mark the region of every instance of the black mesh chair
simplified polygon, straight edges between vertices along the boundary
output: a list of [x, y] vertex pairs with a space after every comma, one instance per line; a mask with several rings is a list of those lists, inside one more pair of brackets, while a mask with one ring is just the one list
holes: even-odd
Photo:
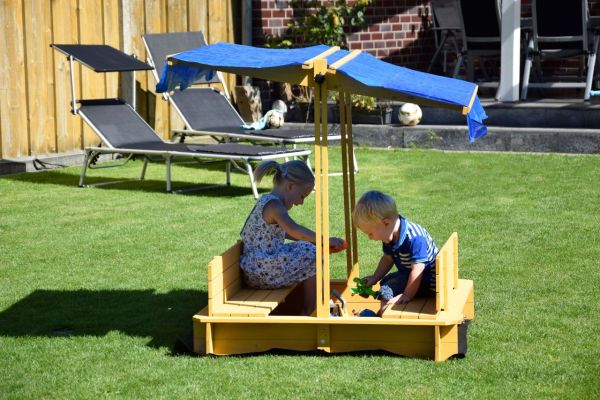
[[[221, 160], [226, 161], [227, 186], [230, 184], [231, 163], [239, 162], [245, 164], [243, 171], [248, 174], [254, 196], [259, 197], [253, 174], [251, 162], [282, 158], [299, 157], [307, 159], [310, 150], [247, 145], [236, 143], [226, 143], [199, 145], [165, 142], [135, 110], [130, 104], [120, 99], [103, 99], [77, 100], [72, 87], [72, 113], [81, 117], [94, 131], [102, 141], [102, 145], [86, 148], [79, 186], [97, 186], [115, 182], [105, 182], [88, 185], [84, 184], [88, 168], [103, 168], [123, 165], [134, 155], [144, 157], [144, 162], [139, 180], [144, 179], [147, 163], [157, 158], [166, 163], [166, 190], [172, 192], [171, 177], [171, 165], [173, 160], [180, 158], [199, 160]], [[71, 82], [74, 82], [72, 63], [76, 61], [90, 68], [96, 72], [134, 72], [138, 70], [150, 70], [152, 67], [109, 46], [103, 45], [72, 45], [52, 44], [51, 46], [68, 57], [71, 68]], [[102, 154], [121, 154], [126, 156], [119, 163], [96, 166], [95, 162]], [[214, 185], [184, 189], [179, 191], [203, 189], [214, 187]]]
[[[574, 0], [566, 2], [547, 0], [531, 0], [533, 32], [528, 44], [523, 74], [523, 81], [521, 93], [521, 99], [527, 99], [528, 88], [584, 88], [584, 101], [589, 99], [593, 79], [599, 40], [598, 32], [594, 32], [590, 29], [588, 5], [586, 0]], [[579, 76], [573, 77], [553, 77], [552, 81], [545, 81], [541, 67], [536, 68], [541, 82], [530, 82], [531, 67], [533, 62], [539, 63], [548, 59], [565, 59], [573, 57], [579, 57], [586, 68], [580, 68]], [[583, 73], [585, 69], [585, 80]]]
[[[491, 78], [485, 67], [485, 62], [490, 59], [499, 59], [501, 52], [501, 37], [500, 8], [497, 0], [458, 0], [459, 4], [462, 35], [462, 48], [452, 76], [457, 78], [463, 61], [466, 66], [466, 78], [470, 81], [476, 81], [480, 87], [489, 87], [498, 88], [500, 82]], [[476, 79], [475, 74], [475, 61], [478, 61], [483, 77]]]
[[431, 4], [434, 24], [432, 28], [436, 44], [436, 49], [428, 67], [427, 72], [431, 71], [433, 67], [437, 62], [440, 56], [442, 56], [442, 72], [446, 74], [447, 66], [447, 53], [454, 54], [457, 60], [461, 51], [460, 40], [462, 36], [462, 31], [460, 23], [458, 0], [431, 0]]

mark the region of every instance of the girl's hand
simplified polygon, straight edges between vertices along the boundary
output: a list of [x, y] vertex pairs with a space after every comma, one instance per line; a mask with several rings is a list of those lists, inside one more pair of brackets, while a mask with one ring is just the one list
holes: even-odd
[[329, 249], [330, 253], [335, 253], [340, 252], [344, 250], [348, 247], [346, 242], [342, 239], [334, 237], [329, 238]]

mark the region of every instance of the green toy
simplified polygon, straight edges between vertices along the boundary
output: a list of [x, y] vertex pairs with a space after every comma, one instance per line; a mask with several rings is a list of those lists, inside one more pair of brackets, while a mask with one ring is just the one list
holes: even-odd
[[361, 278], [355, 277], [352, 281], [356, 283], [356, 288], [351, 288], [352, 293], [357, 294], [362, 297], [366, 299], [370, 297], [368, 296], [373, 296], [374, 299], [377, 299], [380, 293], [375, 291], [368, 286], [366, 284]]

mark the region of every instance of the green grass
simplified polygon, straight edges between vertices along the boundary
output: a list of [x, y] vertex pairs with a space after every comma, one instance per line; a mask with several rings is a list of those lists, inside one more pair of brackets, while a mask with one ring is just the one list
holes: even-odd
[[[319, 399], [458, 398], [491, 399], [534, 398], [598, 398], [600, 394], [599, 300], [600, 270], [600, 157], [357, 149], [361, 169], [357, 177], [357, 195], [368, 189], [381, 189], [393, 194], [403, 215], [427, 227], [440, 246], [453, 231], [459, 231], [461, 276], [475, 281], [476, 318], [469, 328], [469, 351], [466, 358], [439, 363], [380, 354], [327, 355], [275, 353], [240, 357], [193, 357], [172, 355], [176, 337], [191, 330], [191, 315], [207, 303], [206, 265], [210, 258], [233, 244], [253, 203], [246, 176], [235, 173], [232, 187], [182, 195], [169, 195], [164, 192], [164, 165], [150, 165], [146, 181], [89, 189], [77, 189], [79, 167], [0, 178], [0, 399], [45, 398], [312, 398]], [[175, 186], [224, 181], [221, 170], [182, 165], [174, 167]], [[331, 178], [332, 234], [343, 235], [341, 178]], [[371, 273], [379, 256], [380, 246], [360, 236], [361, 273]], [[136, 177], [142, 163], [136, 162], [125, 167], [92, 171], [91, 176], [111, 179]], [[292, 210], [294, 219], [314, 227], [314, 205], [310, 202]], [[334, 277], [343, 277], [345, 265], [343, 255], [332, 256]], [[339, 165], [339, 150], [332, 148], [332, 169]]]

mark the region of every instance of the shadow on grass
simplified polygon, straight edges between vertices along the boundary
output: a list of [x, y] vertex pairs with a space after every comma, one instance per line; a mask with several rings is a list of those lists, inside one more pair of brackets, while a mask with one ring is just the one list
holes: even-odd
[[150, 337], [149, 346], [155, 348], [166, 347], [172, 350], [178, 336], [188, 334], [192, 328], [192, 316], [207, 304], [207, 292], [195, 290], [176, 290], [166, 293], [157, 293], [153, 290], [84, 290], [70, 291], [48, 290], [36, 290], [4, 311], [0, 313], [0, 336], [23, 337], [36, 336], [45, 337], [102, 336], [112, 331], [118, 331], [131, 336]]
[[[225, 172], [221, 181], [213, 183], [192, 183], [188, 181], [178, 181], [172, 180], [172, 187], [174, 191], [182, 190], [182, 192], [173, 192], [179, 195], [210, 197], [227, 197], [252, 196], [252, 191], [249, 180], [247, 186], [225, 185]], [[140, 181], [136, 179], [140, 176], [135, 174], [129, 174], [129, 177], [120, 177], [116, 178], [97, 176], [90, 176], [86, 177], [86, 184], [91, 185], [99, 183], [107, 183], [106, 185], [96, 186], [95, 189], [106, 190], [119, 190], [171, 194], [166, 192], [166, 180], [146, 179]], [[26, 173], [2, 177], [2, 179], [37, 184], [61, 185], [78, 189], [87, 189], [78, 187], [79, 181], [79, 177], [68, 173], [61, 172], [58, 170], [54, 170], [41, 173]], [[259, 194], [268, 190], [259, 188]]]

